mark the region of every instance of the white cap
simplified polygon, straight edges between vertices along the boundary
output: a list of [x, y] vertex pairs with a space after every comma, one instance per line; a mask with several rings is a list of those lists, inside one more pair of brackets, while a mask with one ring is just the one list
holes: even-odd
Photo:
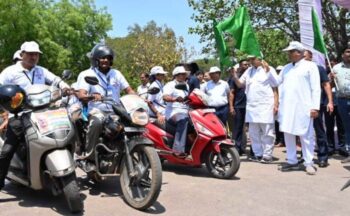
[[164, 71], [163, 67], [159, 66], [155, 66], [151, 69], [150, 74], [151, 75], [162, 74], [166, 74], [169, 72]]
[[178, 74], [187, 73], [187, 74], [191, 72], [190, 71], [186, 71], [186, 69], [182, 66], [177, 66], [177, 68], [176, 66], [172, 72], [173, 77], [174, 76]]
[[278, 66], [277, 66], [276, 70], [277, 70], [281, 71], [284, 67], [280, 65]]
[[216, 67], [218, 66], [214, 66], [210, 68], [209, 73], [209, 74], [212, 73], [221, 72], [220, 68]]
[[39, 46], [35, 41], [31, 41], [29, 42], [24, 42], [21, 46], [21, 52], [32, 52], [39, 53], [43, 54], [42, 53], [39, 48]]
[[13, 58], [12, 60], [16, 60], [17, 59], [22, 60], [22, 58], [20, 54], [21, 54], [21, 50], [18, 50], [14, 53]]
[[304, 51], [305, 50], [304, 46], [299, 42], [297, 41], [294, 41], [290, 42], [288, 47], [282, 50], [285, 51], [296, 50], [300, 51]]

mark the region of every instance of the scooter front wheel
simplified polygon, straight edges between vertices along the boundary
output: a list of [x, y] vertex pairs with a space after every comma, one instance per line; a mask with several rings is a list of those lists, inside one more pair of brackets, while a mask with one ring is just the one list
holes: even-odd
[[75, 172], [63, 177], [61, 177], [62, 189], [64, 193], [64, 195], [67, 201], [69, 208], [72, 213], [78, 213], [82, 211], [83, 211], [83, 202], [80, 196], [79, 186], [78, 188], [78, 186]]
[[144, 210], [151, 206], [157, 199], [159, 195], [161, 187], [162, 181], [162, 170], [160, 161], [158, 156], [154, 148], [150, 146], [139, 145], [134, 148], [130, 154], [135, 171], [133, 175], [129, 173], [126, 164], [125, 157], [124, 159], [120, 179], [121, 188], [124, 196], [125, 201], [131, 206], [136, 209], [140, 210]]
[[229, 146], [223, 145], [221, 146], [220, 147], [220, 153], [212, 152], [214, 151], [210, 152], [206, 155], [205, 162], [206, 166], [210, 174], [214, 177], [222, 179], [227, 179], [231, 178], [236, 174], [239, 169], [240, 165], [240, 158], [238, 153], [236, 149], [232, 146]]

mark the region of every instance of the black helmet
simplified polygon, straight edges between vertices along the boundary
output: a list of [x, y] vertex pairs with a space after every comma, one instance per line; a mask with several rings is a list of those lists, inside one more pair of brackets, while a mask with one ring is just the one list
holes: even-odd
[[[103, 57], [107, 56], [111, 56], [113, 62], [114, 57], [114, 53], [113, 50], [106, 45], [102, 44], [98, 44], [92, 49], [90, 53], [92, 66], [94, 67], [98, 67], [98, 60]], [[112, 66], [112, 62], [111, 63]]]
[[4, 85], [0, 86], [0, 108], [1, 108], [8, 111], [12, 113], [17, 113], [21, 111], [24, 105], [25, 97], [26, 97], [25, 92], [22, 88], [17, 85]]

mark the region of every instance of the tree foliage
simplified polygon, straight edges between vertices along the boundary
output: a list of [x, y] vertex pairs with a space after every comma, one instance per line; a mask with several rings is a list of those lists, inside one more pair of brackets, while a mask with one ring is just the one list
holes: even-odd
[[[298, 9], [298, 0], [236, 0], [188, 0], [189, 5], [196, 11], [191, 18], [198, 24], [188, 30], [191, 33], [200, 35], [202, 43], [207, 43], [207, 45], [201, 52], [206, 53], [213, 52], [215, 46], [214, 41], [214, 36], [213, 31], [214, 21], [219, 22], [230, 16], [239, 5], [245, 5], [249, 10], [250, 15], [261, 45], [264, 50], [264, 54], [269, 53], [273, 50], [282, 49], [284, 44], [283, 40], [300, 40]], [[350, 40], [350, 15], [349, 11], [336, 5], [330, 0], [322, 0], [322, 11], [323, 25], [326, 43], [328, 47], [329, 52], [339, 55], [343, 46]], [[262, 36], [266, 34], [276, 36], [272, 39], [268, 38], [264, 40]], [[276, 43], [273, 39], [277, 39], [282, 41]], [[267, 60], [273, 60], [273, 56]]]
[[8, 1], [0, 0], [0, 20], [2, 20], [0, 24], [0, 68], [2, 69], [10, 64], [14, 52], [19, 49], [21, 44], [25, 41], [29, 41], [33, 40], [39, 43], [40, 48], [43, 52], [39, 64], [58, 74], [64, 69], [70, 69], [74, 72], [75, 76], [81, 71], [89, 67], [89, 61], [85, 54], [97, 43], [102, 40], [107, 36], [106, 32], [112, 28], [112, 20], [111, 15], [107, 14], [105, 8], [97, 10], [93, 0], [63, 0], [59, 1], [49, 0], [16, 0]]
[[139, 72], [149, 72], [153, 66], [160, 65], [167, 71], [172, 71], [174, 65], [180, 62], [185, 51], [186, 50], [183, 45], [183, 38], [181, 37], [177, 38], [173, 30], [165, 26], [158, 26], [154, 21], [150, 21], [146, 26], [142, 27], [137, 24], [133, 26], [129, 27], [129, 32], [127, 36], [123, 38], [108, 39], [107, 42], [116, 52], [116, 57], [115, 62], [116, 68], [122, 71], [132, 86], [136, 86], [139, 82]]

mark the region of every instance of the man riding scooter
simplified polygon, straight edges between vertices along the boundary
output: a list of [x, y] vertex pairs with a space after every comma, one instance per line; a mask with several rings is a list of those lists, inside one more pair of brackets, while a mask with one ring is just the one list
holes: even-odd
[[[41, 52], [37, 43], [33, 41], [25, 42], [21, 45], [21, 53], [22, 61], [19, 61], [15, 64], [4, 69], [0, 75], [0, 84], [9, 84], [18, 85], [25, 90], [36, 84], [43, 84], [56, 85], [65, 92], [69, 90], [69, 85], [62, 81], [60, 77], [56, 76], [45, 68], [37, 65]], [[11, 160], [19, 144], [24, 138], [24, 130], [22, 122], [18, 119], [10, 118], [3, 147], [0, 154], [0, 189], [4, 188], [4, 181], [8, 171]]]
[[174, 69], [172, 73], [174, 77], [174, 80], [169, 82], [164, 86], [163, 99], [167, 103], [165, 113], [167, 122], [172, 125], [176, 125], [175, 140], [174, 139], [173, 150], [175, 151], [174, 155], [178, 157], [186, 157], [185, 148], [187, 135], [187, 131], [189, 119], [188, 112], [189, 108], [187, 104], [183, 103], [186, 96], [188, 96], [188, 91], [176, 89], [175, 86], [181, 83], [185, 83], [188, 73], [183, 66], [179, 66]]
[[[95, 169], [93, 152], [103, 128], [102, 126], [106, 113], [113, 111], [111, 106], [100, 102], [102, 97], [112, 97], [118, 104], [121, 90], [125, 90], [127, 94], [135, 94], [134, 90], [129, 85], [129, 84], [120, 71], [111, 68], [114, 57], [114, 51], [106, 45], [100, 44], [94, 47], [91, 52], [91, 59], [92, 67], [80, 73], [78, 79], [79, 99], [86, 103], [88, 102], [89, 124], [87, 134], [87, 139], [85, 149], [87, 155], [79, 159], [87, 159], [85, 170], [90, 171]], [[95, 76], [99, 81], [100, 85], [91, 85], [86, 82], [84, 78], [88, 76]], [[88, 93], [94, 96], [94, 101], [89, 101]]]

